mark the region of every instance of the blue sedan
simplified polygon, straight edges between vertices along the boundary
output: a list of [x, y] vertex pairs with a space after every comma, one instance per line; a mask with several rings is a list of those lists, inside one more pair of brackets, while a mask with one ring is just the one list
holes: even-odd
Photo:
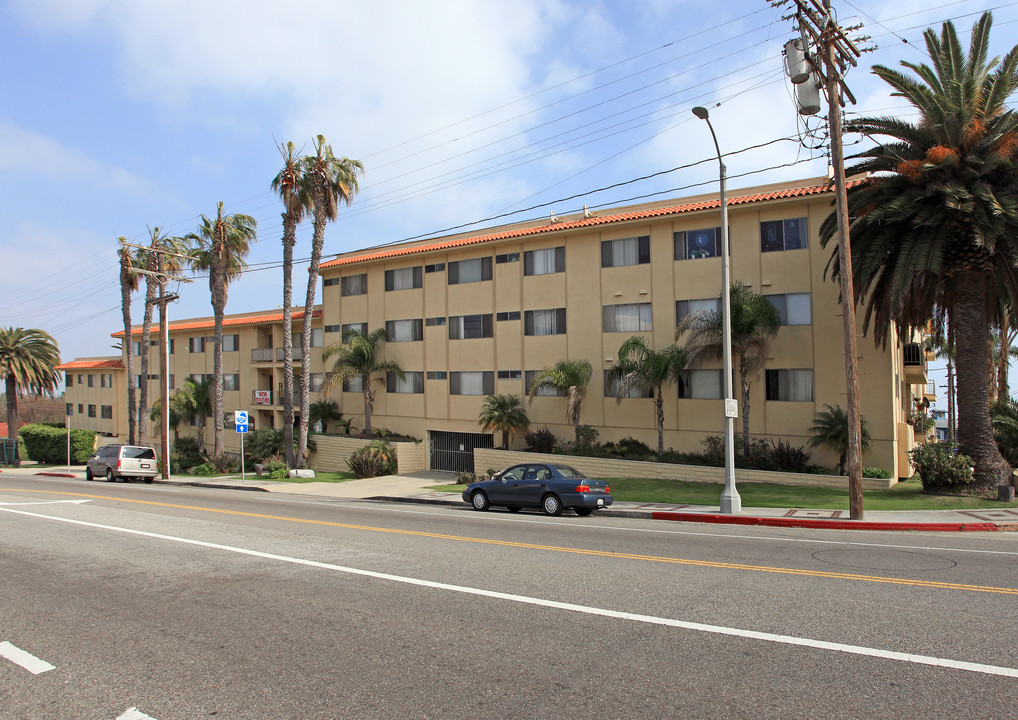
[[570, 466], [550, 463], [528, 463], [512, 466], [496, 474], [489, 480], [471, 483], [463, 491], [462, 498], [476, 510], [483, 511], [494, 505], [506, 507], [510, 512], [517, 512], [524, 507], [541, 508], [547, 515], [556, 516], [561, 514], [564, 509], [573, 509], [579, 516], [587, 516], [599, 509], [611, 505], [613, 501], [609, 486], [604, 481], [587, 478]]

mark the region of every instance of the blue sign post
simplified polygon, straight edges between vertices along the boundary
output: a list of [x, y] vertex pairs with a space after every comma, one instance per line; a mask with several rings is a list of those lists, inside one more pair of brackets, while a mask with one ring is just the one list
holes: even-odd
[[242, 485], [246, 483], [246, 474], [244, 462], [244, 437], [248, 430], [248, 411], [236, 410], [234, 414], [235, 418], [236, 433], [240, 434], [241, 446]]

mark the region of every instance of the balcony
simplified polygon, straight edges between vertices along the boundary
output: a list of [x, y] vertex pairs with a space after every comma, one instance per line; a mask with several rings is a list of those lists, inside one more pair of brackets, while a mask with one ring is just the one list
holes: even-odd
[[[292, 359], [295, 361], [302, 361], [302, 349], [298, 346], [292, 347]], [[284, 350], [281, 348], [277, 348], [275, 358], [276, 362], [283, 362], [284, 358]]]
[[910, 384], [914, 384], [927, 385], [928, 381], [927, 372], [927, 364], [926, 353], [923, 348], [921, 343], [908, 343], [903, 346], [903, 350], [902, 354], [903, 358], [905, 381]]
[[251, 350], [251, 363], [269, 363], [273, 362], [273, 348], [256, 348]]
[[931, 381], [927, 385], [924, 391], [924, 397], [932, 403], [937, 400], [936, 388], [935, 383]]
[[[299, 411], [301, 405], [302, 397], [300, 386], [299, 378], [295, 378], [293, 393], [293, 406]], [[278, 385], [278, 391], [276, 399], [276, 405], [282, 405], [283, 401], [283, 387], [280, 382]]]

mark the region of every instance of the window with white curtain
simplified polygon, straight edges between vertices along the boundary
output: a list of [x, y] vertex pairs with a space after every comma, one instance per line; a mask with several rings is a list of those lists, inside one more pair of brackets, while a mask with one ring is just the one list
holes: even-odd
[[367, 335], [367, 322], [363, 323], [350, 323], [341, 325], [341, 337], [345, 337], [349, 331], [356, 331], [363, 335]]
[[603, 332], [635, 332], [652, 330], [652, 316], [650, 303], [634, 303], [634, 304], [603, 305]]
[[450, 395], [489, 395], [494, 393], [494, 371], [468, 371], [466, 372], [449, 372]]
[[557, 308], [556, 309], [530, 310], [524, 312], [524, 327], [525, 335], [531, 336], [565, 334], [566, 330], [566, 308]]
[[679, 377], [678, 390], [680, 399], [720, 399], [722, 395], [723, 375], [720, 369], [683, 370]]
[[[613, 376], [610, 370], [606, 369], [604, 372], [604, 390], [605, 396], [613, 398], [618, 396], [619, 380]], [[626, 393], [621, 396], [624, 398], [649, 398], [653, 397], [653, 389], [645, 385], [637, 383], [630, 387]]]
[[419, 318], [413, 319], [386, 321], [387, 342], [410, 342], [423, 340], [423, 320]]
[[489, 314], [478, 315], [452, 316], [448, 318], [448, 339], [462, 339], [489, 338], [493, 336], [493, 315]]
[[385, 270], [385, 291], [395, 291], [419, 288], [422, 288], [422, 266]]
[[342, 388], [343, 392], [359, 393], [363, 392], [363, 379], [359, 376], [346, 379], [342, 382]]
[[312, 392], [316, 392], [320, 391], [323, 385], [325, 376], [324, 373], [310, 373], [309, 378], [309, 390]]
[[[551, 386], [545, 385], [537, 389], [534, 395], [539, 396], [553, 396], [564, 397], [568, 394], [566, 390]], [[536, 377], [539, 371], [533, 370], [529, 370], [525, 372], [525, 391], [529, 393]]]
[[706, 299], [700, 299], [682, 300], [676, 301], [676, 326], [689, 315], [706, 312], [720, 312], [720, 302], [718, 298], [708, 298]]
[[421, 371], [404, 371], [404, 379], [400, 379], [395, 373], [387, 373], [386, 380], [386, 390], [390, 393], [415, 394], [420, 394], [424, 392], [424, 373]]
[[809, 293], [791, 293], [778, 295], [768, 295], [764, 296], [775, 308], [778, 312], [781, 325], [811, 325], [811, 306]]
[[565, 271], [565, 246], [528, 251], [524, 251], [524, 276], [530, 276], [559, 273]]
[[448, 284], [460, 284], [492, 280], [492, 260], [491, 256], [466, 260], [449, 262], [447, 272]]
[[766, 400], [774, 401], [813, 402], [813, 369], [779, 369], [779, 370], [766, 370]]
[[229, 334], [223, 336], [223, 352], [234, 352], [239, 351], [239, 334]]
[[324, 328], [312, 328], [311, 332], [310, 345], [312, 347], [323, 347], [324, 341]]
[[649, 236], [636, 237], [601, 241], [602, 268], [617, 267], [641, 264], [648, 264], [650, 260]]
[[225, 374], [222, 376], [223, 382], [223, 391], [235, 391], [239, 390], [239, 374]]
[[367, 273], [362, 273], [357, 275], [346, 276], [341, 278], [341, 296], [353, 296], [367, 294]]

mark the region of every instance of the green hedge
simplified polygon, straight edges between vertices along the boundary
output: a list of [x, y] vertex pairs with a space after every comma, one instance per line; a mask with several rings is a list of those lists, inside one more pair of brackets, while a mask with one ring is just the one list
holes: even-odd
[[[47, 464], [67, 463], [67, 431], [42, 424], [28, 424], [19, 429], [19, 437], [23, 440], [28, 459]], [[93, 449], [96, 435], [94, 431], [82, 429], [72, 429], [70, 433], [71, 455], [71, 464], [83, 466], [94, 453]]]

